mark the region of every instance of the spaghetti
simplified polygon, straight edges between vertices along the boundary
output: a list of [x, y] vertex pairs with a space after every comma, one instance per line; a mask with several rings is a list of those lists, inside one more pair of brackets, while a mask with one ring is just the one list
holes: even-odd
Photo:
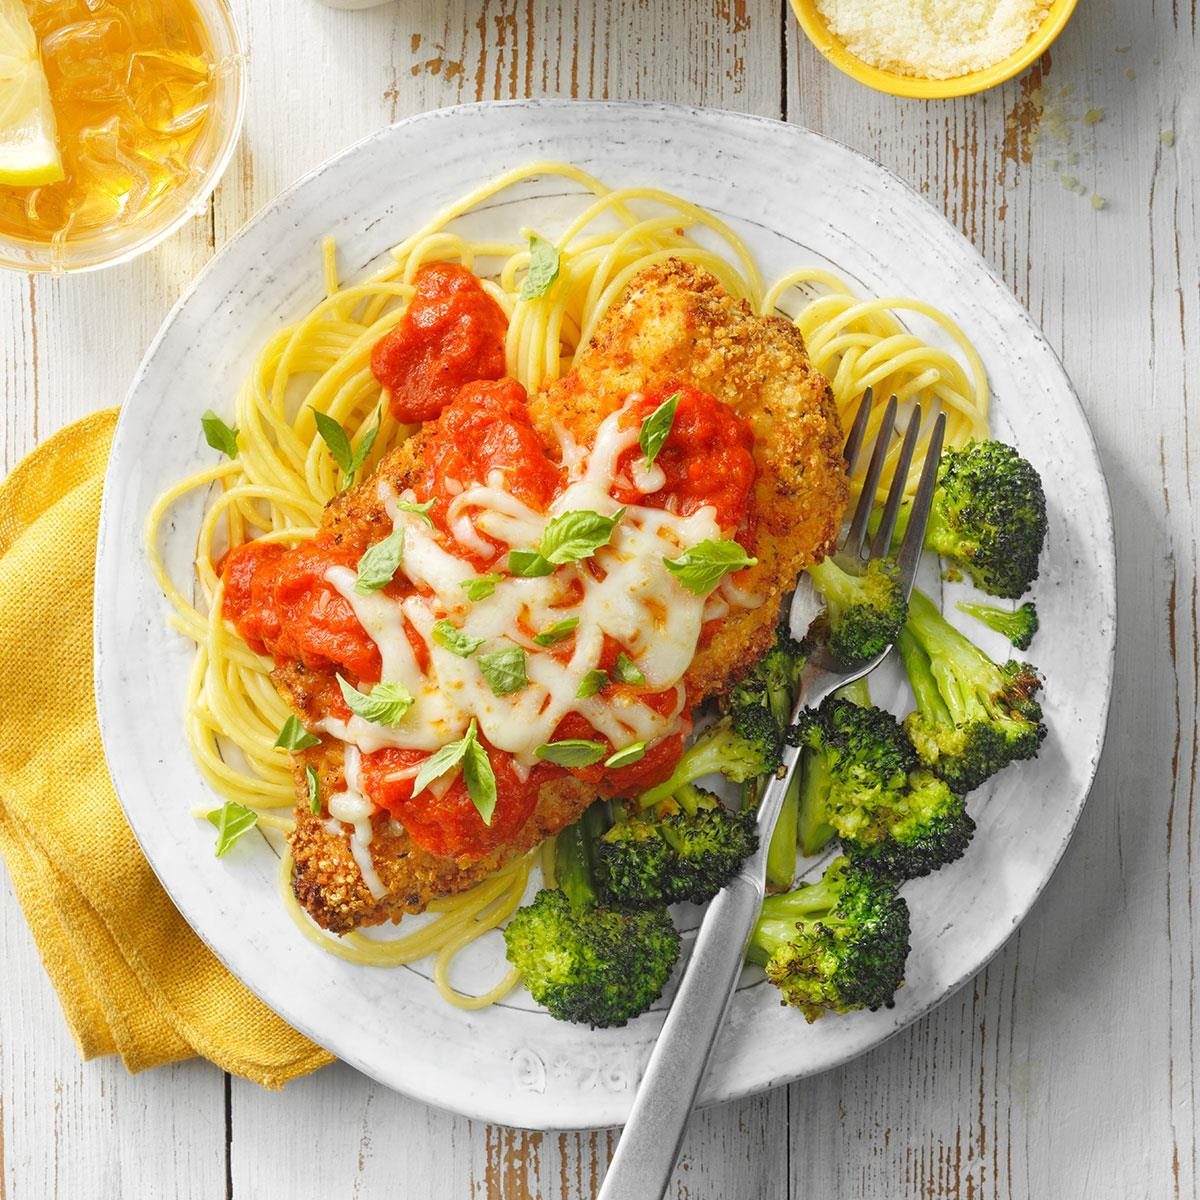
[[[148, 515], [146, 538], [151, 568], [174, 610], [170, 623], [197, 645], [187, 696], [186, 736], [201, 773], [217, 795], [255, 810], [263, 826], [287, 832], [296, 794], [290, 757], [274, 744], [290, 712], [271, 684], [272, 661], [250, 649], [222, 617], [223, 585], [217, 565], [226, 551], [252, 538], [295, 544], [314, 536], [325, 505], [348, 482], [319, 437], [314, 410], [327, 414], [348, 430], [353, 450], [369, 447], [360, 471], [365, 475], [414, 428], [397, 422], [371, 369], [371, 350], [407, 311], [419, 267], [433, 261], [456, 261], [476, 274], [507, 316], [506, 371], [532, 393], [563, 375], [604, 314], [638, 271], [669, 258], [683, 259], [714, 274], [728, 293], [762, 314], [784, 313], [803, 333], [814, 366], [827, 376], [843, 419], [869, 386], [881, 402], [891, 395], [946, 412], [950, 445], [987, 436], [988, 388], [983, 366], [967, 338], [946, 315], [921, 301], [893, 298], [861, 300], [836, 276], [820, 268], [797, 269], [767, 287], [745, 245], [728, 225], [682, 198], [648, 187], [611, 189], [571, 164], [535, 163], [504, 174], [454, 204], [392, 250], [387, 263], [361, 282], [341, 286], [332, 240], [322, 244], [325, 298], [303, 317], [270, 336], [235, 401], [238, 458], [193, 474], [159, 497]], [[409, 919], [420, 928], [388, 941], [353, 932], [339, 939], [318, 928], [299, 907], [290, 888], [291, 857], [281, 856], [280, 891], [299, 929], [323, 948], [353, 963], [391, 967], [433, 955], [433, 981], [450, 1004], [480, 1008], [503, 996], [517, 981], [512, 971], [481, 996], [464, 995], [449, 982], [450, 962], [464, 946], [503, 923], [519, 905], [540, 852], [534, 850], [467, 892], [430, 904], [430, 915]], [[532, 257], [526, 229], [517, 242], [470, 240], [454, 230], [455, 222], [505, 190], [534, 179], [556, 178], [580, 188], [580, 210], [557, 239], [559, 274], [545, 295], [523, 300], [520, 291]], [[170, 577], [159, 551], [160, 527], [171, 506], [198, 489], [213, 492], [199, 527], [195, 559], [197, 604]], [[946, 334], [959, 355], [923, 341], [904, 327], [896, 311], [916, 312]]]

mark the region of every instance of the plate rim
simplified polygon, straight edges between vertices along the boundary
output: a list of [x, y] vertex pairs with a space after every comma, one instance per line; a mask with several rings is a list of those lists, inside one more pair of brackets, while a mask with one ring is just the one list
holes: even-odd
[[[213, 274], [257, 228], [314, 181], [373, 142], [430, 121], [498, 109], [577, 112], [589, 110], [655, 112], [667, 119], [763, 127], [799, 139], [811, 138], [852, 156], [920, 204], [1009, 301], [1029, 336], [1055, 363], [1087, 436], [1084, 449], [1094, 465], [1103, 498], [1102, 510], [1095, 514], [1101, 535], [1099, 565], [1112, 622], [1105, 634], [1108, 643], [1098, 733], [1078, 788], [1082, 795], [1023, 912], [983, 956], [926, 1003], [905, 1016], [904, 1021], [865, 1048], [850, 1049], [813, 1071], [801, 1069], [771, 1076], [753, 1085], [729, 1085], [705, 1096], [702, 1107], [742, 1098], [834, 1068], [880, 1047], [953, 996], [992, 961], [1031, 912], [1061, 864], [1095, 782], [1111, 716], [1117, 633], [1116, 545], [1110, 489], [1094, 431], [1060, 355], [1001, 276], [952, 222], [904, 179], [869, 155], [798, 123], [725, 109], [650, 101], [582, 101], [549, 98], [477, 102], [424, 111], [369, 132], [306, 171], [264, 205], [206, 263], [172, 305], [138, 365], [121, 408], [105, 478], [97, 540], [93, 633], [94, 683], [98, 718], [106, 761], [124, 816], [141, 848], [141, 841], [108, 752], [107, 714], [111, 712], [109, 694], [116, 689], [104, 666], [103, 619], [112, 598], [105, 594], [107, 543], [113, 540], [114, 460], [133, 419], [128, 401], [139, 388], [161, 346], [187, 304]], [[442, 1094], [416, 1084], [402, 1087], [358, 1057], [332, 1051], [344, 1062], [390, 1088], [422, 1102], [475, 1119], [504, 1124], [494, 1105], [473, 1103], [469, 1092], [451, 1106]], [[219, 947], [194, 924], [150, 854], [145, 855], [156, 877], [190, 927], [233, 976], [297, 1030], [321, 1046], [327, 1045], [305, 1020], [279, 1010], [233, 968]], [[622, 1118], [602, 1122], [552, 1121], [517, 1126], [551, 1131], [608, 1127]], [[618, 1099], [626, 1108], [631, 1092]]]

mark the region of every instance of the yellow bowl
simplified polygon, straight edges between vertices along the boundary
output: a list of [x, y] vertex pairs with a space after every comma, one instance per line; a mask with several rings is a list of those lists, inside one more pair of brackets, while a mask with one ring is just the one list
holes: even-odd
[[857, 81], [877, 90], [899, 96], [926, 99], [941, 99], [972, 94], [1002, 83], [1034, 63], [1056, 39], [1076, 6], [1077, 0], [1054, 0], [1043, 23], [1020, 50], [988, 68], [948, 79], [929, 79], [897, 73], [873, 66], [851, 53], [830, 30], [815, 0], [790, 0], [794, 12], [805, 33], [820, 53], [837, 68]]

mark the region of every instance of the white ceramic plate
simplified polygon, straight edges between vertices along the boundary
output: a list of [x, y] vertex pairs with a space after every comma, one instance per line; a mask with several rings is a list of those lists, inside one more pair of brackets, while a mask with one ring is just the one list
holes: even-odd
[[[1022, 308], [966, 241], [907, 186], [861, 155], [798, 127], [726, 113], [649, 105], [525, 102], [441, 110], [380, 131], [314, 171], [267, 208], [210, 264], [170, 315], [143, 362], [121, 416], [105, 488], [96, 589], [96, 675], [101, 725], [109, 765], [126, 814], [149, 860], [185, 917], [237, 976], [294, 1025], [356, 1067], [400, 1091], [477, 1118], [548, 1129], [620, 1124], [662, 1020], [663, 1003], [622, 1029], [598, 1031], [555, 1022], [521, 994], [478, 1014], [460, 1012], [442, 1003], [421, 965], [387, 971], [353, 966], [320, 952], [295, 930], [275, 893], [276, 858], [264, 839], [247, 838], [225, 859], [214, 858], [212, 828], [188, 816], [190, 805], [212, 801], [183, 741], [183, 696], [193, 648], [164, 625], [166, 608], [145, 562], [141, 538], [146, 513], [159, 491], [214, 457], [202, 440], [198, 415], [209, 406], [225, 413], [262, 340], [281, 323], [303, 313], [322, 296], [317, 244], [335, 234], [345, 277], [366, 267], [436, 210], [506, 168], [534, 160], [566, 158], [612, 184], [649, 183], [673, 190], [724, 216], [746, 239], [768, 277], [803, 264], [827, 261], [869, 295], [907, 294], [933, 301], [955, 317], [983, 355], [995, 393], [995, 425], [1043, 470], [1052, 531], [1035, 594], [1043, 625], [1032, 656], [1047, 675], [1046, 708], [1051, 734], [1038, 761], [1004, 773], [990, 791], [972, 797], [980, 829], [965, 861], [906, 888], [915, 918], [908, 979], [893, 1009], [807, 1023], [779, 1006], [773, 988], [749, 977], [737, 997], [704, 1089], [705, 1102], [743, 1095], [831, 1067], [871, 1048], [943, 999], [992, 957], [1031, 906], [1064, 850], [1092, 781], [1105, 729], [1114, 642], [1114, 555], [1108, 499], [1092, 437], [1063, 369]], [[478, 221], [507, 237], [528, 223], [551, 235], [565, 210], [562, 181], [524, 187], [521, 203], [499, 204]], [[179, 509], [166, 550], [176, 578], [187, 578], [199, 511]], [[496, 968], [501, 952], [494, 939], [475, 953], [477, 969]]]

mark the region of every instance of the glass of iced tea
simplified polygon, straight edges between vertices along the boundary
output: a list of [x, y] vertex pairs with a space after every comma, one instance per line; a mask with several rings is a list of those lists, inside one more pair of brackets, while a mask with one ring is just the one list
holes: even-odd
[[0, 180], [0, 265], [27, 271], [82, 271], [124, 261], [160, 242], [190, 217], [202, 213], [240, 134], [244, 103], [242, 43], [227, 0], [0, 0], [0, 4], [23, 5], [35, 38], [44, 78], [29, 86], [48, 90], [60, 167], [47, 168], [19, 184]]

